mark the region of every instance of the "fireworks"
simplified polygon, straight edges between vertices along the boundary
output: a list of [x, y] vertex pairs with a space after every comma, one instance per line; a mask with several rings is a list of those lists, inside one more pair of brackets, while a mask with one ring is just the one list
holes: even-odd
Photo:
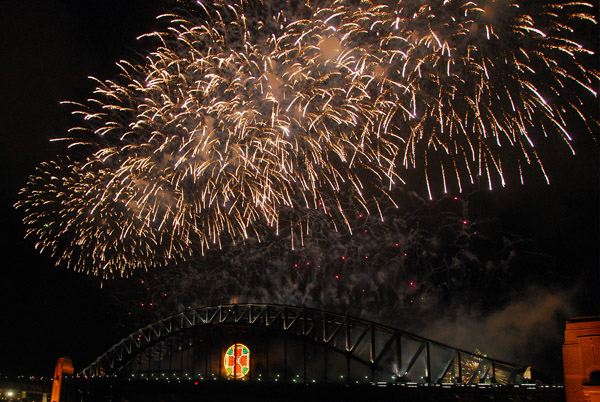
[[139, 64], [121, 61], [122, 75], [113, 81], [98, 81], [94, 99], [77, 108], [85, 123], [72, 131], [67, 141], [77, 154], [68, 160], [42, 165], [23, 191], [24, 198], [17, 206], [26, 209], [29, 232], [39, 238], [39, 248], [51, 248], [58, 262], [65, 260], [79, 270], [102, 276], [127, 275], [134, 269], [182, 260], [194, 252], [259, 235], [263, 222], [279, 231], [281, 225], [301, 225], [300, 240], [310, 232], [308, 217], [316, 210], [353, 230], [341, 199], [348, 198], [366, 214], [375, 213], [383, 219], [380, 204], [410, 168], [423, 171], [429, 193], [461, 188], [482, 178], [504, 185], [507, 172], [521, 175], [524, 165], [535, 163], [544, 169], [534, 144], [538, 139], [552, 135], [570, 141], [568, 126], [574, 116], [589, 124], [596, 124], [586, 111], [588, 100], [595, 102], [598, 72], [583, 63], [591, 52], [573, 40], [574, 27], [586, 22], [596, 23], [588, 3], [550, 4], [459, 0], [386, 3], [339, 1], [292, 10], [290, 3], [275, 11], [267, 4], [240, 0], [230, 4], [198, 5], [199, 14], [185, 18], [171, 14], [167, 31], [151, 34], [160, 45]]

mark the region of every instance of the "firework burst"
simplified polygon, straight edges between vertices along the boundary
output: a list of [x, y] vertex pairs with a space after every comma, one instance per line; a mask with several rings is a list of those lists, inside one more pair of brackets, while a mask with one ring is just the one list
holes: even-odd
[[259, 221], [278, 230], [281, 224], [300, 222], [302, 237], [310, 232], [306, 211], [318, 211], [353, 230], [340, 198], [348, 198], [365, 213], [375, 212], [383, 219], [380, 203], [410, 168], [422, 171], [431, 198], [433, 182], [445, 192], [478, 181], [478, 176], [503, 184], [511, 168], [522, 175], [524, 165], [535, 163], [544, 171], [534, 143], [551, 134], [570, 142], [567, 123], [573, 115], [587, 123], [595, 123], [585, 110], [589, 98], [595, 101], [598, 72], [583, 65], [585, 56], [592, 53], [572, 39], [575, 27], [584, 22], [596, 23], [588, 3], [544, 4], [487, 1], [375, 2], [334, 1], [326, 5], [309, 4], [296, 10], [287, 3], [280, 9], [240, 0], [229, 4], [198, 5], [196, 14], [185, 18], [171, 14], [168, 30], [151, 34], [159, 44], [141, 63], [119, 62], [123, 74], [113, 81], [99, 81], [93, 100], [76, 108], [84, 121], [67, 140], [77, 153], [70, 160], [42, 165], [23, 191], [24, 198], [17, 206], [26, 209], [29, 233], [39, 238], [39, 247], [52, 249], [58, 262], [66, 260], [77, 269], [102, 276], [128, 275], [133, 269], [181, 260], [195, 251], [260, 236]]
[[534, 144], [548, 135], [556, 135], [569, 145], [571, 138], [567, 124], [570, 115], [579, 117], [588, 128], [598, 125], [592, 113], [586, 113], [586, 101], [595, 102], [598, 72], [581, 64], [580, 60], [593, 53], [568, 37], [582, 21], [596, 21], [589, 13], [593, 6], [583, 3], [550, 4], [484, 1], [478, 2], [454, 1], [432, 2], [364, 3], [354, 8], [346, 2], [335, 2], [332, 7], [318, 10], [311, 19], [291, 24], [288, 33], [296, 45], [310, 41], [311, 35], [335, 43], [339, 59], [352, 59], [343, 70], [355, 80], [362, 80], [376, 109], [384, 112], [377, 121], [377, 130], [370, 129], [368, 133], [378, 143], [392, 144], [377, 153], [378, 168], [384, 172], [395, 171], [402, 175], [402, 169], [417, 168], [424, 172], [430, 199], [432, 195], [430, 175], [436, 175], [444, 193], [451, 186], [461, 191], [465, 183], [476, 183], [478, 177], [485, 177], [491, 186], [496, 180], [505, 186], [505, 170], [515, 170], [522, 178], [523, 166], [535, 163], [546, 174]]

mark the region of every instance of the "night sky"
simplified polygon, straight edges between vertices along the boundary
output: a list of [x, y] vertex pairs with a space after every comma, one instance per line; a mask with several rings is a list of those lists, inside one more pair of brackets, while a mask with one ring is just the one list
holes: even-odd
[[[40, 162], [53, 159], [64, 147], [49, 140], [62, 136], [76, 121], [69, 115], [69, 108], [59, 104], [64, 100], [84, 101], [91, 93], [95, 85], [87, 77], [111, 78], [117, 73], [116, 60], [131, 59], [139, 45], [135, 37], [153, 29], [156, 16], [168, 2], [155, 0], [99, 1], [43, 1], [21, 0], [2, 3], [0, 15], [0, 91], [2, 95], [0, 111], [0, 164], [3, 175], [1, 195], [2, 273], [0, 284], [0, 375], [50, 376], [57, 358], [66, 355], [73, 357], [76, 370], [81, 369], [130, 331], [121, 325], [121, 314], [127, 309], [111, 293], [111, 286], [100, 287], [98, 279], [67, 271], [64, 267], [55, 267], [48, 255], [40, 255], [34, 248], [32, 239], [23, 239], [25, 228], [21, 223], [22, 213], [13, 208], [18, 192]], [[599, 314], [600, 301], [597, 291], [600, 287], [599, 252], [599, 189], [598, 146], [588, 133], [575, 136], [573, 143], [577, 155], [572, 157], [566, 147], [546, 151], [545, 161], [551, 184], [547, 186], [542, 178], [531, 177], [525, 187], [512, 183], [505, 189], [482, 190], [478, 210], [482, 216], [498, 217], [505, 231], [533, 240], [552, 262], [554, 278], [548, 282], [562, 281], [565, 287], [577, 293], [574, 312], [577, 316]], [[127, 287], [128, 281], [121, 280], [114, 286]], [[544, 285], [544, 272], [539, 272], [540, 285]]]

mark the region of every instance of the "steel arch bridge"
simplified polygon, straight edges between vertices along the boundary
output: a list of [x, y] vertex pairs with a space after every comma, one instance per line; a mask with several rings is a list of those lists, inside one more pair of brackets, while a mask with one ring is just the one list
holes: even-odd
[[200, 380], [232, 379], [224, 366], [225, 351], [229, 345], [243, 343], [250, 351], [249, 373], [244, 377], [234, 375], [234, 379], [246, 381], [324, 383], [335, 382], [350, 383], [401, 382], [438, 384], [442, 383], [467, 384], [489, 383], [506, 385], [523, 383], [526, 368], [457, 349], [378, 323], [316, 309], [272, 304], [231, 304], [191, 309], [163, 319], [138, 330], [120, 341], [76, 375], [80, 378], [106, 377], [123, 379]]

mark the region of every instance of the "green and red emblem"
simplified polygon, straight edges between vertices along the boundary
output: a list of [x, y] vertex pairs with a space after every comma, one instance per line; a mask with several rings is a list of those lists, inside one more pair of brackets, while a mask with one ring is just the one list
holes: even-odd
[[248, 347], [242, 344], [236, 343], [228, 348], [224, 356], [224, 364], [227, 375], [236, 378], [242, 377], [248, 374], [250, 367], [250, 352]]

